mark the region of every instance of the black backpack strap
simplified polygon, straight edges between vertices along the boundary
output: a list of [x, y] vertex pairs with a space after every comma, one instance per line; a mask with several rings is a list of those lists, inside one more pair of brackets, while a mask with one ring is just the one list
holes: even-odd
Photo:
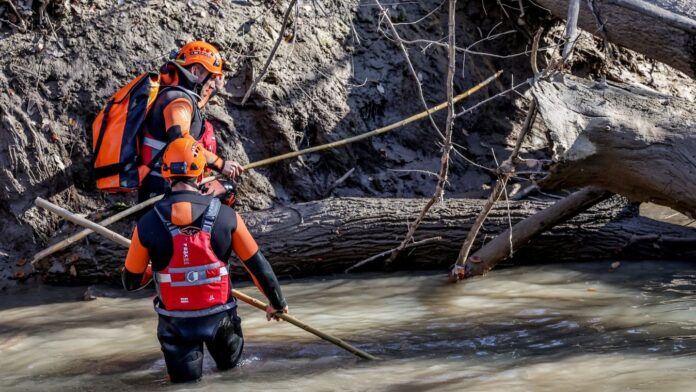
[[202, 227], [202, 231], [206, 232], [211, 233], [217, 217], [220, 211], [221, 203], [219, 199], [214, 197], [210, 202], [205, 214], [203, 221]]
[[178, 227], [178, 226], [175, 225], [170, 221], [164, 218], [163, 214], [159, 211], [159, 210], [156, 205], [154, 208], [153, 208], [158, 216], [165, 227], [170, 233], [172, 237], [173, 237], [181, 233]]
[[103, 141], [108, 123], [108, 117], [111, 109], [114, 103], [114, 99], [110, 99], [107, 103], [106, 107], [105, 107], [101, 125], [100, 130], [96, 144], [92, 161], [93, 168], [99, 154]]

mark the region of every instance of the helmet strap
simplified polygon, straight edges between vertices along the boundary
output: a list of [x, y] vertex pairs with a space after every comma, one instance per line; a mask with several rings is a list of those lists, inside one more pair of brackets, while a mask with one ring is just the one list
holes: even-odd
[[197, 91], [195, 91], [198, 95], [202, 95], [203, 92], [202, 89], [210, 79], [213, 75], [214, 74], [209, 72], [208, 74], [201, 83], [196, 83], [195, 90]]
[[171, 187], [173, 187], [178, 184], [181, 183], [191, 186], [195, 188], [198, 188], [198, 181], [197, 177], [175, 177], [171, 179]]

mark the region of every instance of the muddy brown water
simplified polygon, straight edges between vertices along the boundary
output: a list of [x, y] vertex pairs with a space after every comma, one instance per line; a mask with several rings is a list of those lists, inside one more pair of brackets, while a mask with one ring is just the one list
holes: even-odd
[[[219, 373], [206, 355], [204, 381], [195, 384], [171, 385], [165, 382], [165, 369], [155, 334], [156, 321], [149, 295], [120, 298], [102, 298], [87, 302], [77, 300], [85, 289], [41, 288], [0, 297], [0, 391], [187, 391], [192, 390], [223, 391], [236, 390], [279, 391], [456, 391], [696, 391], [696, 264], [667, 262], [624, 262], [612, 273], [608, 262], [520, 267], [495, 271], [488, 276], [457, 285], [446, 285], [442, 274], [352, 275], [347, 278], [304, 280], [284, 283], [292, 314], [316, 326], [385, 359], [375, 363], [359, 359], [286, 323], [266, 322], [263, 313], [244, 304], [239, 304], [246, 341], [244, 358], [239, 368]], [[243, 292], [260, 296], [254, 287], [242, 287]]]

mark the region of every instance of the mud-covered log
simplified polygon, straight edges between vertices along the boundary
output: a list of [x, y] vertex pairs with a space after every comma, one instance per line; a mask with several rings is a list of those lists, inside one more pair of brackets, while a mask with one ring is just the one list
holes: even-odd
[[552, 81], [540, 81], [533, 90], [538, 102], [541, 117], [549, 131], [555, 161], [550, 174], [541, 184], [546, 187], [572, 187], [595, 186], [623, 195], [635, 201], [649, 201], [670, 207], [692, 217], [696, 216], [696, 103], [646, 90], [623, 85], [596, 83], [566, 76]]
[[[602, 31], [598, 26], [602, 24], [608, 40], [669, 65], [683, 72], [691, 77], [696, 79], [696, 9], [692, 1], [680, 0], [591, 0], [595, 13], [591, 12], [586, 0], [582, 0], [578, 22], [579, 27], [601, 37]], [[546, 8], [554, 15], [563, 19], [567, 18], [569, 0], [536, 0], [537, 3]]]
[[[421, 209], [425, 199], [387, 199], [335, 198], [243, 214], [249, 228], [279, 275], [301, 276], [309, 274], [338, 272], [369, 256], [391, 249], [398, 244], [408, 221]], [[688, 229], [635, 217], [636, 209], [621, 198], [612, 198], [539, 236], [526, 248], [516, 254], [515, 262], [546, 262], [590, 260], [626, 255], [643, 258], [679, 258], [696, 256], [696, 252], [683, 244], [679, 247], [653, 247], [657, 238], [647, 238], [646, 235], [660, 235], [667, 239], [691, 237]], [[416, 241], [441, 235], [442, 240], [430, 242], [404, 253], [393, 265], [402, 268], [442, 268], [452, 264], [460, 244], [485, 200], [451, 199], [433, 207], [417, 233]], [[91, 235], [86, 242], [39, 263], [38, 270], [50, 283], [83, 283], [99, 281], [117, 281], [126, 251], [99, 236]], [[493, 210], [479, 237], [479, 241], [487, 241], [508, 228], [509, 224], [506, 203], [501, 201]], [[549, 206], [549, 202], [516, 201], [510, 203], [510, 217], [513, 224]], [[127, 236], [131, 229], [132, 222], [118, 224], [112, 228]], [[232, 268], [233, 273], [244, 275], [243, 268]], [[381, 268], [381, 264], [375, 261], [371, 268]], [[633, 233], [640, 237], [632, 241]], [[477, 241], [475, 249], [482, 245]]]

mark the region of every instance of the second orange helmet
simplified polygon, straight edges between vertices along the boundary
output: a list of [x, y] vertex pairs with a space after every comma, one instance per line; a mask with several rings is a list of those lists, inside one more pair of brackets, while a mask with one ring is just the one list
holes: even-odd
[[176, 177], [199, 177], [203, 172], [206, 164], [206, 160], [203, 148], [200, 144], [193, 139], [188, 137], [184, 137], [173, 140], [167, 147], [163, 155], [162, 172], [162, 176], [166, 179], [170, 179]]

